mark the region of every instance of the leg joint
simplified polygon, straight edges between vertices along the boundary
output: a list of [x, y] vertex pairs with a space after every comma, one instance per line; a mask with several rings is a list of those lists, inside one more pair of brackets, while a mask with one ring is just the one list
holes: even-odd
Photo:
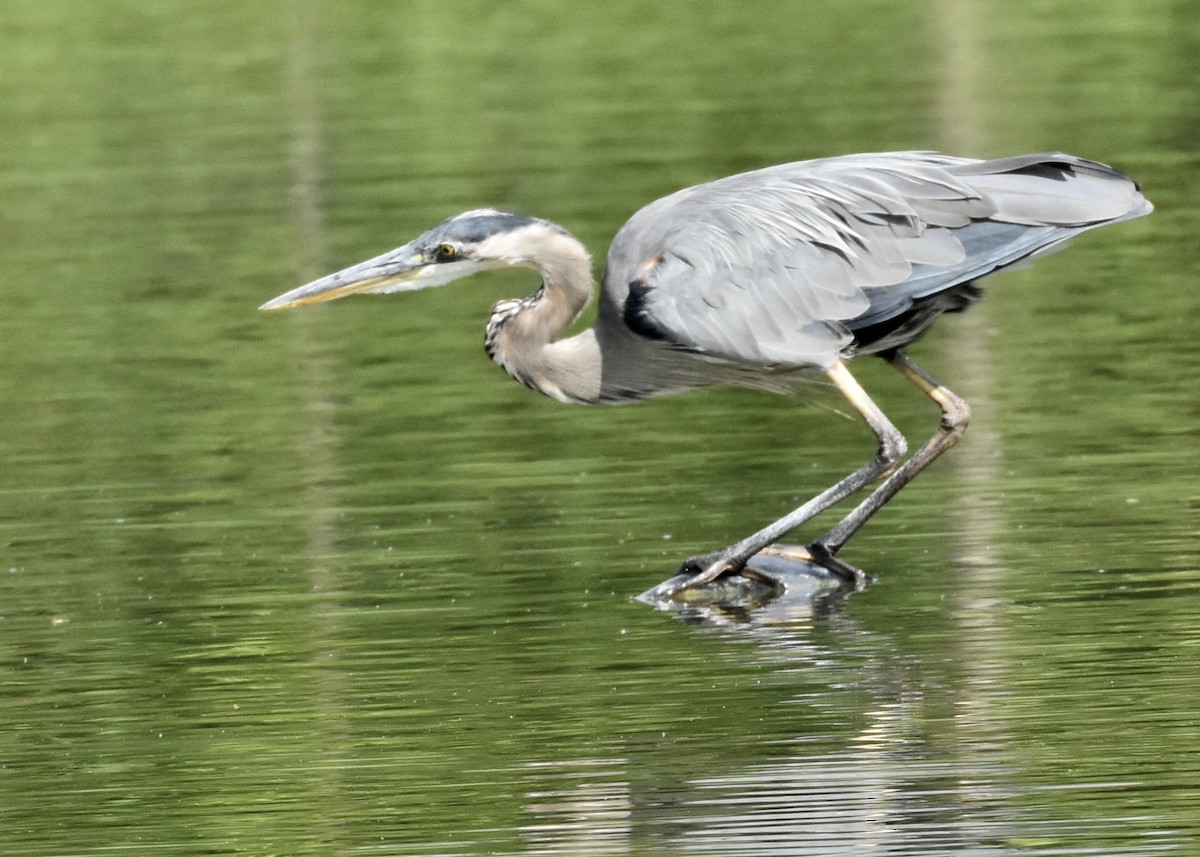
[[904, 459], [908, 451], [908, 443], [903, 434], [893, 428], [893, 429], [880, 435], [880, 444], [876, 459], [886, 473], [891, 471]]
[[971, 409], [967, 402], [944, 387], [937, 388], [938, 402], [942, 409], [942, 417], [941, 424], [943, 429], [955, 435], [961, 435], [968, 426], [971, 416]]

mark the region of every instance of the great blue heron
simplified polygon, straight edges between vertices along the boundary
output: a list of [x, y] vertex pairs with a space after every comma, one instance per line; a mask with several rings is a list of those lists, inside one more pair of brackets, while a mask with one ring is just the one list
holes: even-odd
[[[922, 151], [826, 158], [765, 168], [681, 190], [641, 208], [620, 230], [609, 249], [596, 322], [581, 334], [562, 336], [589, 303], [595, 286], [586, 248], [566, 230], [545, 220], [486, 208], [453, 216], [406, 245], [288, 292], [263, 305], [262, 310], [296, 307], [359, 293], [383, 293], [436, 287], [485, 269], [531, 267], [543, 281], [533, 296], [495, 303], [485, 330], [488, 355], [517, 381], [567, 403], [616, 404], [716, 385], [740, 385], [780, 392], [792, 390], [801, 373], [823, 372], [859, 412], [878, 438], [879, 450], [870, 461], [779, 520], [723, 550], [685, 560], [689, 588], [743, 568], [749, 559], [803, 523], [888, 473], [886, 480], [837, 524], [809, 545], [805, 557], [858, 583], [864, 575], [835, 556], [848, 539], [903, 486], [962, 435], [970, 413], [966, 403], [912, 362], [903, 350], [945, 312], [963, 311], [979, 297], [978, 279], [1052, 250], [1085, 230], [1147, 214], [1153, 209], [1131, 178], [1106, 165], [1057, 152], [980, 161]], [[846, 360], [862, 353], [884, 357], [941, 408], [938, 431], [903, 464], [907, 442], [847, 370]]]

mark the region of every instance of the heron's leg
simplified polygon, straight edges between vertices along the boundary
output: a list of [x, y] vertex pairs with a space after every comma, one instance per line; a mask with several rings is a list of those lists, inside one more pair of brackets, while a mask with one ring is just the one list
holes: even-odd
[[[863, 466], [774, 523], [721, 551], [687, 560], [681, 568], [681, 572], [695, 575], [680, 586], [679, 590], [701, 586], [728, 572], [740, 570], [750, 558], [811, 518], [892, 470], [906, 453], [907, 445], [905, 439], [854, 378], [840, 359], [826, 370], [829, 377], [862, 416], [878, 438], [879, 448], [875, 456]], [[860, 582], [862, 574], [841, 563], [842, 568], [835, 567], [836, 559], [829, 567]]]
[[834, 556], [855, 532], [904, 486], [942, 453], [960, 439], [968, 424], [970, 413], [968, 404], [919, 367], [903, 352], [895, 351], [888, 361], [942, 408], [941, 425], [931, 438], [869, 496], [836, 525], [808, 547], [815, 560], [822, 565], [841, 564]]

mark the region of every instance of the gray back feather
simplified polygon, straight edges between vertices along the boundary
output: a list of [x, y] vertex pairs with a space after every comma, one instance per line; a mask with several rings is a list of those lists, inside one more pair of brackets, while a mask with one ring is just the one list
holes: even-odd
[[726, 178], [678, 192], [640, 209], [617, 234], [608, 257], [600, 324], [625, 324], [642, 335], [725, 360], [756, 365], [827, 366], [852, 343], [852, 329], [888, 320], [907, 311], [917, 301], [1055, 248], [1077, 233], [1111, 222], [1137, 217], [1152, 210], [1132, 180], [1108, 166], [1062, 154], [1042, 154], [983, 161], [919, 152], [840, 157], [782, 165]]

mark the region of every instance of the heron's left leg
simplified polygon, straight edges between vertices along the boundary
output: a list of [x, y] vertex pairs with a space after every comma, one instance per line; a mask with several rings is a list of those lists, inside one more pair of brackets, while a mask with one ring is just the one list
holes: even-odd
[[[853, 377], [841, 360], [826, 369], [828, 376], [859, 412], [875, 434], [880, 445], [875, 456], [861, 467], [787, 515], [759, 531], [721, 551], [687, 560], [679, 570], [692, 576], [676, 587], [675, 591], [703, 586], [728, 572], [741, 570], [750, 558], [808, 520], [892, 470], [904, 456], [907, 446], [904, 438]], [[831, 558], [830, 569], [857, 582], [863, 581], [863, 574]]]
[[967, 403], [919, 367], [902, 351], [894, 351], [888, 362], [937, 403], [942, 412], [941, 424], [935, 434], [872, 493], [836, 525], [809, 546], [809, 550], [815, 561], [836, 571], [843, 563], [834, 556], [855, 532], [902, 488], [935, 459], [959, 440], [966, 428], [970, 417], [970, 409]]

